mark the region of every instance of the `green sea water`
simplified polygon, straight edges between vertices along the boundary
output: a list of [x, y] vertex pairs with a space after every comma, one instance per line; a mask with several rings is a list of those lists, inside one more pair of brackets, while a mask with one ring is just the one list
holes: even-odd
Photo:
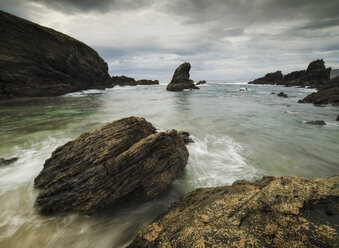
[[[20, 157], [13, 165], [0, 168], [0, 247], [124, 247], [132, 241], [139, 228], [149, 223], [158, 215], [164, 212], [174, 200], [195, 188], [228, 185], [239, 179], [255, 180], [265, 175], [289, 175], [307, 177], [325, 177], [339, 174], [339, 122], [335, 120], [339, 112], [339, 107], [327, 106], [314, 106], [310, 104], [298, 104], [298, 100], [311, 93], [313, 89], [289, 88], [280, 86], [250, 85], [220, 81], [215, 81], [201, 86], [200, 90], [177, 92], [168, 92], [165, 85], [126, 87], [117, 87], [105, 90], [92, 90], [68, 94], [60, 97], [34, 99], [0, 103], [0, 157]], [[166, 192], [154, 200], [141, 204], [130, 202], [120, 204], [103, 212], [90, 217], [73, 214], [46, 217], [38, 215], [34, 204], [37, 192], [33, 187], [33, 181], [41, 169], [45, 161], [57, 147], [91, 129], [99, 127], [105, 123], [129, 116], [142, 116], [159, 130], [177, 129], [190, 132], [195, 143], [187, 145], [190, 155], [186, 169], [170, 186]], [[323, 120], [328, 124], [324, 126], [309, 125], [304, 122], [312, 120]], [[286, 92], [290, 97], [282, 98], [270, 93]], [[238, 91], [246, 86], [249, 91]]]

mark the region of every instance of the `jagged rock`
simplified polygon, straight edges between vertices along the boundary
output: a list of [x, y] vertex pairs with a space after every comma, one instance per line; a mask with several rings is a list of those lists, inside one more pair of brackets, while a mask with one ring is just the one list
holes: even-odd
[[135, 79], [130, 77], [127, 77], [123, 75], [121, 76], [113, 76], [112, 79], [112, 83], [113, 85], [126, 86], [136, 86], [137, 84]]
[[103, 59], [99, 57], [98, 53], [83, 43], [66, 35], [49, 28], [44, 27], [4, 12], [0, 11], [0, 46], [1, 50], [0, 55], [0, 99], [6, 99], [23, 97], [52, 96], [60, 95], [71, 92], [93, 88], [99, 88], [112, 87], [107, 65]]
[[236, 181], [232, 186], [198, 189], [176, 201], [166, 213], [156, 218], [154, 222], [141, 229], [129, 248], [142, 247], [269, 247], [337, 247], [339, 240], [339, 177], [309, 179], [285, 176], [286, 177], [263, 177], [261, 181], [249, 182], [244, 180]]
[[6, 166], [11, 164], [17, 161], [19, 159], [16, 157], [8, 159], [2, 158], [0, 158], [0, 167], [2, 166]]
[[41, 189], [36, 201], [40, 212], [44, 214], [52, 214], [72, 210], [85, 214], [90, 215], [111, 204], [123, 199], [129, 199], [135, 201], [143, 201], [154, 198], [165, 190], [170, 182], [176, 178], [186, 165], [188, 157], [188, 152], [186, 147], [177, 131], [157, 132], [153, 126], [143, 118], [130, 117], [109, 123], [98, 129], [87, 132], [75, 139], [56, 149], [45, 163], [43, 169], [35, 179], [34, 183], [35, 187]]
[[283, 76], [281, 71], [277, 71], [273, 73], [269, 73], [264, 76], [264, 77], [256, 79], [248, 83], [249, 84], [276, 84], [280, 82], [282, 80]]
[[191, 143], [195, 143], [194, 142], [192, 138], [190, 138], [190, 136], [189, 132], [184, 131], [180, 131], [178, 132], [179, 134], [182, 138], [185, 144]]
[[186, 63], [181, 64], [175, 71], [171, 81], [167, 86], [167, 90], [170, 91], [181, 91], [185, 89], [199, 89], [199, 87], [195, 86], [194, 82], [188, 78], [190, 77], [189, 72], [191, 67], [190, 63], [184, 62]]
[[313, 121], [309, 121], [305, 122], [305, 124], [316, 125], [326, 125], [326, 122], [322, 120], [317, 120]]
[[204, 80], [200, 80], [202, 81], [199, 81], [195, 84], [198, 85], [204, 84], [208, 83]]
[[298, 101], [300, 103], [304, 103], [323, 104], [327, 104], [338, 105], [339, 103], [339, 76], [334, 78], [333, 78], [329, 81], [325, 83], [321, 88], [320, 86], [318, 92], [314, 92], [307, 96], [303, 99]]
[[140, 79], [142, 80], [137, 80], [136, 83], [138, 85], [155, 85], [159, 84], [159, 81], [158, 80], [154, 80]]
[[325, 82], [329, 80], [330, 80], [330, 76], [331, 68], [325, 68], [325, 65], [323, 60], [322, 59], [320, 60], [316, 60], [311, 62], [308, 67], [307, 70], [307, 77], [310, 85], [313, 86], [317, 87], [317, 85], [321, 85]]
[[281, 93], [277, 94], [277, 96], [281, 97], [288, 98], [288, 95], [283, 92], [279, 92]]

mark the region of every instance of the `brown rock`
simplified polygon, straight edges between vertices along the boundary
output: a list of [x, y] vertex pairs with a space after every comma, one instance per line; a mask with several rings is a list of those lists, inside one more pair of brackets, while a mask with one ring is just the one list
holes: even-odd
[[288, 98], [288, 95], [283, 92], [279, 92], [281, 93], [277, 94], [277, 96], [281, 97]]
[[112, 87], [107, 65], [103, 59], [99, 57], [98, 53], [83, 43], [71, 37], [51, 29], [36, 24], [4, 12], [0, 11], [0, 100], [5, 99], [25, 97], [52, 96], [60, 95], [71, 92], [93, 88], [99, 88]]
[[45, 162], [44, 167], [34, 182], [35, 186], [41, 190], [36, 202], [42, 214], [52, 214], [71, 210], [90, 215], [111, 204], [121, 199], [142, 200], [147, 200], [155, 197], [166, 189], [168, 185], [185, 168], [188, 157], [188, 151], [177, 131], [173, 130], [168, 132], [156, 132], [155, 128], [143, 118], [131, 117], [105, 124], [102, 128], [85, 133], [55, 150], [50, 158]]
[[317, 120], [313, 121], [309, 121], [305, 122], [305, 124], [316, 125], [326, 125], [326, 122], [322, 120]]
[[167, 90], [170, 91], [181, 91], [185, 89], [199, 89], [199, 87], [195, 86], [194, 82], [188, 78], [190, 77], [189, 72], [191, 67], [190, 63], [184, 62], [186, 63], [181, 64], [175, 71], [171, 81], [167, 86]]
[[184, 131], [180, 131], [178, 132], [179, 134], [182, 138], [185, 144], [191, 143], [195, 143], [194, 142], [192, 138], [190, 138], [190, 136], [189, 132]]
[[137, 84], [135, 79], [133, 78], [122, 75], [123, 76], [113, 76], [112, 79], [112, 83], [113, 85], [126, 86], [136, 86]]
[[175, 202], [165, 215], [160, 216], [152, 223], [141, 229], [135, 239], [129, 247], [235, 247], [337, 247], [339, 240], [339, 211], [339, 177], [309, 179], [285, 176], [287, 177], [264, 177], [261, 181], [249, 182], [243, 180], [235, 182], [232, 186], [198, 189]]
[[158, 85], [159, 83], [159, 81], [158, 80], [154, 80], [140, 79], [142, 80], [137, 80], [136, 83], [138, 85]]

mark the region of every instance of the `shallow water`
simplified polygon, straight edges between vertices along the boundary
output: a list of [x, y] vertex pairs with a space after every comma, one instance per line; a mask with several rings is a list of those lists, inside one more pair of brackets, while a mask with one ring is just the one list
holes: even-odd
[[[0, 103], [0, 157], [20, 157], [13, 165], [0, 168], [0, 247], [125, 247], [134, 237], [138, 229], [166, 210], [176, 198], [196, 188], [223, 185], [228, 185], [239, 179], [257, 179], [264, 175], [291, 175], [307, 177], [325, 177], [339, 174], [339, 122], [335, 121], [339, 108], [331, 106], [316, 107], [310, 104], [300, 104], [296, 102], [314, 90], [309, 89], [291, 88], [276, 86], [244, 85], [240, 83], [210, 82], [206, 85], [202, 85], [200, 90], [179, 92], [167, 92], [164, 85], [153, 86], [121, 87], [105, 90], [92, 90], [68, 94], [62, 97], [44, 98], [7, 103]], [[189, 131], [196, 142], [188, 145], [190, 156], [186, 169], [170, 186], [164, 194], [153, 200], [144, 204], [124, 203], [90, 217], [68, 214], [52, 217], [39, 216], [33, 205], [38, 192], [33, 187], [33, 181], [54, 149], [84, 132], [108, 122], [132, 115], [144, 117], [160, 130], [175, 129]], [[306, 125], [305, 121], [320, 119], [326, 122], [326, 126]], [[270, 93], [286, 92], [290, 98], [281, 98]], [[238, 91], [242, 87], [247, 87], [249, 91]]]

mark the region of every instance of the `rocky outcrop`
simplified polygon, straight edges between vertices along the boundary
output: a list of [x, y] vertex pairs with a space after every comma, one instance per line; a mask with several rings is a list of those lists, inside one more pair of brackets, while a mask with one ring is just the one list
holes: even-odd
[[0, 99], [6, 99], [24, 97], [49, 96], [56, 96], [71, 92], [93, 88], [100, 88], [111, 87], [110, 77], [108, 73], [108, 67], [104, 60], [100, 58], [97, 52], [83, 43], [66, 35], [49, 28], [44, 27], [1, 11], [0, 13]]
[[116, 86], [118, 85], [121, 86], [136, 86], [137, 84], [135, 79], [133, 78], [122, 75], [123, 76], [112, 76], [112, 84]]
[[184, 62], [186, 63], [181, 64], [175, 71], [171, 81], [167, 86], [167, 90], [170, 91], [181, 91], [185, 89], [200, 89], [194, 83], [194, 81], [189, 79], [190, 75], [189, 72], [191, 67], [190, 63]]
[[16, 157], [8, 159], [2, 158], [0, 158], [0, 167], [5, 166], [12, 164], [18, 160], [18, 158]]
[[308, 65], [307, 70], [295, 71], [289, 73], [282, 77], [281, 71], [276, 71], [278, 72], [266, 74], [266, 76], [262, 78], [257, 79], [253, 81], [249, 82], [249, 84], [275, 84], [288, 86], [296, 86], [303, 87], [307, 86], [317, 88], [322, 85], [326, 83], [330, 78], [331, 68], [326, 68], [323, 59], [313, 61]]
[[154, 80], [140, 79], [142, 80], [138, 80], [136, 81], [137, 85], [158, 85], [159, 83], [159, 81], [158, 80]]
[[314, 92], [307, 96], [303, 99], [298, 101], [300, 103], [305, 103], [322, 104], [326, 104], [339, 105], [339, 76], [334, 78], [333, 78], [329, 81], [319, 88], [317, 92]]
[[288, 98], [288, 95], [286, 93], [282, 92], [281, 92], [278, 94], [276, 95], [280, 97]]
[[188, 152], [183, 140], [177, 131], [157, 132], [153, 126], [143, 118], [131, 117], [108, 123], [98, 129], [87, 132], [75, 139], [56, 149], [45, 163], [41, 172], [35, 179], [34, 183], [35, 187], [41, 190], [36, 202], [41, 214], [52, 214], [71, 210], [90, 215], [122, 199], [127, 199], [135, 201], [143, 201], [154, 198], [165, 190], [170, 182], [176, 178], [186, 165], [188, 157]]
[[264, 76], [264, 77], [256, 79], [248, 83], [249, 84], [276, 84], [282, 80], [283, 76], [281, 71], [277, 71], [273, 73], [269, 73]]
[[306, 121], [305, 124], [316, 125], [322, 125], [320, 126], [326, 125], [326, 122], [322, 120], [316, 120], [314, 121]]
[[137, 80], [137, 81], [133, 78], [122, 75], [123, 76], [113, 76], [112, 79], [112, 84], [115, 86], [119, 85], [120, 86], [128, 86], [145, 85], [150, 85], [159, 84], [159, 81], [157, 80], [149, 80], [145, 79]]
[[272, 247], [337, 247], [339, 240], [339, 226], [338, 222], [339, 212], [339, 177], [309, 179], [285, 176], [287, 177], [265, 177], [261, 180], [256, 182], [236, 181], [232, 186], [198, 189], [175, 202], [165, 215], [160, 216], [152, 223], [141, 229], [129, 248], [144, 247]]
[[204, 80], [200, 80], [202, 81], [198, 81], [196, 84], [196, 85], [200, 85], [208, 83]]

